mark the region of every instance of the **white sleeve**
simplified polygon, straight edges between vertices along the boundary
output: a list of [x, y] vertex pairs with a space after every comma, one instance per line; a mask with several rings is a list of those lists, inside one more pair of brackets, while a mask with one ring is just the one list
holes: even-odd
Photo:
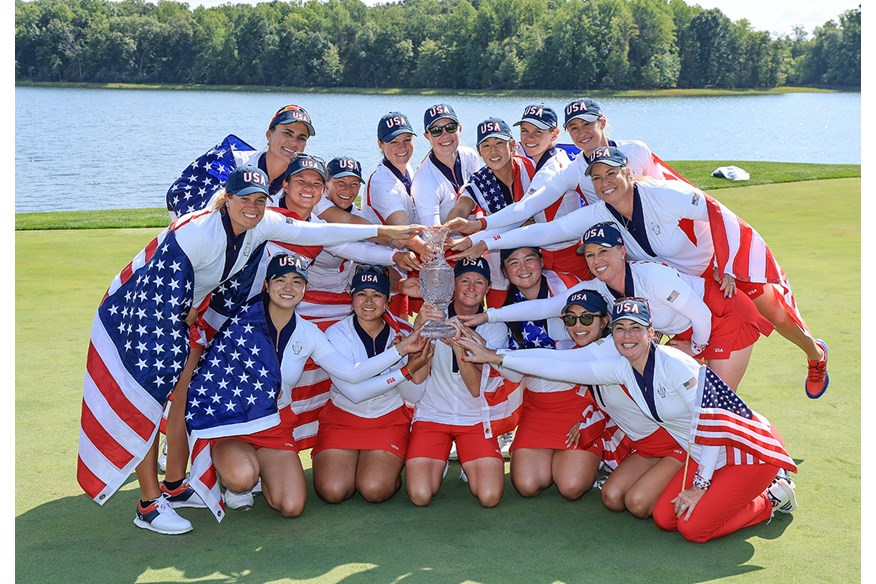
[[527, 194], [519, 201], [485, 218], [489, 229], [505, 227], [522, 223], [545, 209], [558, 200], [569, 190], [574, 190], [578, 182], [577, 169], [570, 165], [563, 169], [552, 177], [542, 187], [535, 191]]
[[355, 383], [351, 383], [339, 378], [332, 376], [332, 380], [335, 386], [341, 394], [352, 402], [357, 404], [380, 395], [390, 390], [397, 388], [406, 380], [400, 369], [396, 369], [387, 373], [372, 377], [361, 382]]
[[[402, 195], [398, 189], [403, 187], [387, 168], [383, 171], [378, 170], [372, 176], [370, 184], [366, 185], [367, 191], [366, 190], [367, 203], [384, 221], [395, 212], [402, 211], [407, 217], [407, 212], [402, 201]], [[412, 219], [408, 217], [409, 223]]]
[[289, 217], [285, 217], [273, 211], [267, 211], [259, 225], [264, 240], [272, 240], [301, 245], [327, 245], [364, 240], [378, 235], [378, 227], [374, 225], [355, 225], [334, 223], [330, 224], [326, 223], [312, 224]]
[[712, 313], [701, 297], [673, 268], [657, 263], [645, 263], [639, 264], [633, 263], [634, 268], [646, 277], [647, 297], [683, 315], [691, 321], [692, 333], [692, 340], [699, 345], [707, 343], [711, 337]]
[[623, 374], [630, 366], [628, 361], [623, 357], [593, 360], [584, 360], [580, 358], [580, 354], [574, 355], [577, 359], [570, 361], [556, 358], [559, 353], [576, 353], [580, 350], [568, 351], [558, 351], [551, 349], [523, 349], [521, 350], [504, 352], [503, 366], [525, 374], [568, 383], [601, 385], [606, 384], [622, 384], [626, 382]]
[[559, 316], [565, 304], [566, 296], [555, 296], [550, 298], [524, 301], [497, 308], [490, 308], [486, 310], [489, 322], [518, 322], [540, 320]]
[[324, 250], [337, 257], [351, 260], [358, 263], [367, 264], [392, 265], [394, 263], [393, 256], [398, 251], [385, 246], [366, 241], [355, 242], [342, 244], [336, 244], [329, 246], [325, 246]]
[[379, 374], [399, 360], [401, 356], [394, 346], [371, 358], [360, 362], [352, 362], [344, 355], [335, 349], [324, 333], [314, 326], [314, 334], [312, 335], [314, 346], [312, 350], [311, 357], [315, 362], [334, 378], [340, 379], [349, 383], [360, 383]]
[[594, 206], [586, 206], [560, 218], [548, 223], [538, 223], [518, 228], [500, 235], [496, 235], [489, 239], [484, 240], [488, 249], [510, 249], [533, 245], [540, 246], [578, 239], [588, 229], [599, 221]]
[[[415, 206], [419, 222], [423, 225], [441, 225], [439, 189], [433, 182], [423, 169], [422, 174], [415, 175], [412, 181], [411, 195]], [[429, 164], [428, 157], [422, 164]]]

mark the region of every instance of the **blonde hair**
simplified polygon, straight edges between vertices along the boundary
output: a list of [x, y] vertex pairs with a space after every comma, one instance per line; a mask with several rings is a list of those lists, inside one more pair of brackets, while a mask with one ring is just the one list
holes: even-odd
[[225, 187], [221, 187], [214, 195], [214, 197], [210, 204], [210, 208], [215, 211], [219, 211], [225, 207], [227, 202], [227, 196], [234, 194], [226, 191]]

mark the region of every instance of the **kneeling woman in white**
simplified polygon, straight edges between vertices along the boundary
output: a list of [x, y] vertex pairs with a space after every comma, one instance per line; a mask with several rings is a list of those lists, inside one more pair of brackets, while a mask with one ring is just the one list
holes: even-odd
[[[502, 379], [491, 375], [478, 364], [464, 361], [465, 351], [456, 338], [435, 344], [434, 355], [429, 365], [423, 396], [416, 404], [406, 463], [406, 488], [411, 501], [418, 506], [427, 506], [439, 491], [452, 442], [456, 441], [458, 456], [472, 493], [485, 508], [498, 505], [504, 490], [504, 463], [497, 440], [500, 412], [508, 414], [520, 405], [520, 390], [516, 388], [508, 399], [496, 404], [489, 404], [486, 394], [495, 392], [502, 384]], [[486, 259], [458, 261], [455, 267], [455, 291], [448, 312], [450, 317], [460, 314], [473, 314], [483, 310], [484, 299], [489, 288], [490, 272]], [[505, 325], [488, 323], [477, 327], [475, 332], [484, 339], [488, 347], [500, 348], [506, 345]], [[440, 320], [445, 315], [428, 303], [424, 303], [417, 320]], [[523, 377], [509, 371], [507, 377], [516, 383]], [[472, 335], [472, 331], [460, 324], [460, 333]]]
[[[226, 501], [230, 507], [237, 508], [240, 494], [251, 490], [261, 476], [264, 496], [270, 506], [280, 511], [284, 517], [296, 517], [304, 511], [307, 491], [304, 473], [292, 434], [296, 416], [290, 407], [292, 389], [297, 383], [307, 360], [311, 358], [332, 375], [351, 383], [360, 383], [380, 373], [395, 363], [404, 355], [422, 348], [424, 343], [416, 334], [410, 335], [392, 348], [364, 362], [353, 362], [335, 349], [318, 327], [295, 314], [295, 308], [304, 296], [306, 285], [305, 260], [296, 254], [277, 254], [268, 265], [264, 300], [267, 329], [275, 345], [281, 378], [281, 390], [277, 398], [280, 421], [279, 425], [255, 433], [217, 438], [212, 445], [213, 462], [223, 483], [230, 492], [226, 492]], [[372, 380], [374, 386], [385, 392], [405, 379], [405, 374], [397, 369]]]
[[[317, 496], [329, 503], [339, 503], [350, 498], [357, 492], [368, 502], [379, 503], [392, 497], [401, 486], [401, 474], [410, 434], [411, 411], [405, 402], [416, 402], [422, 393], [422, 379], [413, 377], [431, 356], [433, 344], [428, 343], [422, 351], [413, 354], [406, 365], [399, 369], [406, 379], [397, 385], [375, 385], [376, 377], [359, 384], [351, 384], [333, 376], [329, 401], [319, 414], [319, 429], [312, 453], [314, 485]], [[352, 280], [351, 294], [353, 314], [326, 329], [326, 337], [338, 351], [358, 361], [364, 361], [387, 350], [412, 330], [409, 324], [396, 318], [387, 311], [390, 281], [386, 267], [359, 265]]]
[[[616, 301], [612, 312], [612, 335], [620, 358], [573, 363], [545, 362], [552, 354], [540, 348], [503, 353], [487, 352], [475, 342], [464, 340], [459, 342], [476, 354], [468, 358], [473, 362], [489, 362], [525, 373], [588, 384], [619, 384], [625, 386], [644, 414], [666, 429], [679, 445], [685, 445], [693, 464], [678, 471], [658, 499], [653, 512], [655, 522], [661, 529], [678, 532], [689, 541], [704, 542], [770, 519], [777, 502], [781, 510], [794, 508], [793, 491], [786, 479], [775, 479], [781, 468], [796, 472], [796, 466], [784, 450], [777, 432], [766, 420], [751, 410], [723, 383], [717, 383], [717, 401], [707, 407], [725, 411], [730, 400], [739, 405], [735, 416], [743, 417], [749, 433], [757, 425], [762, 431], [757, 449], [743, 449], [742, 443], [724, 444], [723, 439], [710, 438], [710, 445], [698, 444], [697, 439], [703, 430], [701, 416], [698, 387], [700, 366], [694, 359], [673, 348], [653, 343], [648, 304], [644, 299], [627, 298]], [[773, 479], [782, 484], [779, 490], [787, 500], [779, 501], [773, 494]], [[705, 374], [720, 382], [711, 371]], [[731, 428], [725, 420], [723, 428]], [[733, 418], [724, 412], [724, 418]]]

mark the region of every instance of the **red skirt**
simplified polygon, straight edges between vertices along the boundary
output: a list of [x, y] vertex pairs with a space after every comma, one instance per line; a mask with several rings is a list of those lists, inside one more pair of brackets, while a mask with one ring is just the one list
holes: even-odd
[[343, 410], [330, 401], [322, 408], [319, 417], [319, 428], [311, 456], [327, 449], [360, 450], [384, 450], [403, 458], [406, 454], [410, 435], [411, 411], [407, 406], [402, 406], [382, 416], [375, 418], [364, 418]]
[[299, 451], [294, 439], [293, 432], [298, 417], [290, 407], [285, 407], [280, 410], [280, 423], [276, 426], [253, 434], [224, 437], [210, 440], [211, 446], [221, 441], [234, 439], [251, 444], [257, 449], [264, 448]]
[[672, 457], [684, 463], [687, 456], [685, 452], [664, 428], [659, 427], [656, 431], [644, 438], [633, 442], [633, 446], [630, 454], [635, 454], [645, 458], [655, 458]]
[[[523, 399], [522, 414], [511, 448], [511, 453], [520, 448], [537, 448], [559, 450], [569, 450], [566, 446], [566, 437], [572, 426], [580, 422], [587, 396], [578, 395], [576, 388], [560, 392], [539, 392], [525, 391]], [[602, 450], [601, 442], [586, 448], [579, 443], [578, 450], [589, 450], [601, 456]]]

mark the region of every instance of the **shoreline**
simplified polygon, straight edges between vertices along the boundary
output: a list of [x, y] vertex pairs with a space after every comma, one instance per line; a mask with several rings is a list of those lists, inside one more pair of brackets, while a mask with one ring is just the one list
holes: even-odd
[[611, 97], [630, 98], [749, 96], [776, 95], [791, 93], [861, 93], [861, 88], [827, 88], [787, 86], [769, 89], [724, 89], [710, 88], [680, 89], [576, 90], [495, 89], [409, 88], [316, 87], [225, 85], [182, 84], [87, 83], [83, 82], [39, 82], [16, 80], [15, 87], [28, 87], [70, 89], [111, 89], [159, 91], [204, 91], [227, 92], [320, 94], [387, 95], [497, 97], [574, 98], [583, 95], [599, 98]]

